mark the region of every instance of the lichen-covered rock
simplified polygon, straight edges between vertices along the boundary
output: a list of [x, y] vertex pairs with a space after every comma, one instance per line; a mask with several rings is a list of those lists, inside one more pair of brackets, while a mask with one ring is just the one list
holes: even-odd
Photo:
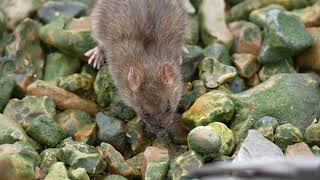
[[49, 22], [59, 16], [70, 17], [77, 17], [81, 15], [86, 13], [88, 7], [87, 6], [87, 5], [81, 2], [77, 1], [61, 1], [63, 2], [55, 1], [49, 1], [44, 4], [43, 4], [41, 8], [39, 8], [37, 12], [40, 19], [45, 22]]
[[108, 67], [106, 66], [102, 66], [99, 71], [96, 77], [96, 79], [94, 83], [94, 90], [97, 96], [97, 104], [102, 107], [106, 107], [109, 106], [112, 100], [112, 99], [115, 95], [114, 91], [113, 90], [113, 83], [110, 73], [109, 75]]
[[102, 180], [126, 180], [128, 179], [120, 175], [110, 175], [106, 177]]
[[280, 148], [284, 150], [286, 149], [288, 145], [293, 145], [291, 144], [302, 142], [303, 140], [303, 136], [300, 130], [296, 127], [289, 123], [278, 126], [276, 129], [275, 138], [275, 142]]
[[64, 139], [68, 136], [64, 129], [61, 128], [52, 117], [45, 115], [41, 115], [31, 120], [29, 124], [26, 129], [27, 134], [41, 144], [47, 147], [54, 147]]
[[304, 139], [305, 139], [307, 144], [310, 146], [316, 145], [320, 146], [320, 123], [314, 123], [310, 125], [306, 128], [306, 130], [304, 135]]
[[214, 157], [218, 155], [221, 148], [221, 136], [212, 129], [211, 127], [207, 126], [198, 126], [190, 131], [188, 135], [188, 143], [189, 149], [193, 150], [196, 152], [205, 156], [210, 156]]
[[235, 163], [245, 162], [255, 158], [264, 157], [276, 157], [283, 156], [283, 153], [281, 149], [270, 141], [268, 140], [258, 132], [254, 130], [249, 130], [248, 135], [241, 145], [240, 149], [236, 155], [233, 161]]
[[94, 115], [97, 113], [98, 109], [97, 105], [93, 102], [86, 99], [84, 99], [74, 94], [47, 82], [38, 80], [34, 83], [28, 86], [27, 90], [28, 94], [34, 95], [37, 96], [48, 96], [52, 98], [59, 109], [63, 110], [74, 109], [78, 109], [86, 112], [92, 115]]
[[261, 81], [265, 81], [269, 79], [271, 76], [282, 73], [296, 73], [296, 70], [295, 70], [292, 58], [289, 58], [285, 59], [273, 64], [267, 64], [263, 66], [259, 72], [259, 77]]
[[151, 147], [146, 148], [146, 149], [143, 154], [143, 163], [142, 174], [144, 179], [147, 180], [162, 179], [166, 179], [169, 166], [169, 154], [167, 149], [150, 146]]
[[87, 144], [80, 142], [73, 141], [71, 138], [69, 138], [65, 140], [58, 147], [62, 149], [61, 150], [59, 156], [58, 155], [59, 160], [70, 166], [71, 169], [84, 168], [89, 175], [96, 175], [102, 173], [106, 168], [106, 163], [103, 158], [97, 151], [95, 147], [87, 145]]
[[254, 76], [257, 71], [259, 70], [260, 66], [258, 62], [257, 61], [255, 56], [251, 54], [233, 54], [233, 62], [235, 66], [237, 69], [237, 71], [241, 77], [243, 77], [249, 79]]
[[57, 162], [51, 166], [48, 174], [44, 179], [45, 180], [70, 180], [68, 176], [68, 173], [66, 168], [63, 162]]
[[312, 46], [313, 42], [312, 38], [310, 34], [307, 30], [304, 25], [296, 16], [287, 14], [287, 13], [276, 10], [272, 10], [267, 12], [266, 22], [264, 30], [264, 37], [263, 43], [258, 56], [258, 61], [263, 64], [270, 64], [275, 63], [300, 53]]
[[320, 116], [319, 112], [320, 104], [319, 76], [315, 74], [280, 74], [270, 78], [270, 79], [251, 89], [239, 94], [232, 95], [232, 98], [235, 105], [235, 110], [236, 114], [231, 126], [231, 130], [233, 130], [236, 140], [236, 144], [239, 144], [247, 135], [248, 130], [252, 128], [256, 122], [256, 121], [265, 116], [271, 115], [278, 120], [280, 124], [290, 123], [299, 128], [303, 132], [308, 125], [316, 118]]
[[229, 82], [228, 83], [230, 90], [234, 93], [240, 93], [246, 90], [247, 88], [246, 84], [244, 79], [238, 76], [236, 76], [235, 79], [234, 79]]
[[4, 109], [7, 104], [8, 103], [13, 91], [16, 84], [14, 80], [5, 78], [1, 78], [0, 81], [0, 113], [3, 112]]
[[225, 124], [218, 122], [214, 122], [208, 125], [207, 126], [211, 128], [217, 134], [221, 137], [221, 147], [219, 151], [219, 155], [230, 155], [233, 150], [235, 145], [235, 141], [233, 133]]
[[320, 2], [317, 2], [311, 6], [301, 9], [293, 10], [295, 11], [289, 12], [291, 13], [299, 17], [299, 19], [306, 25], [304, 26], [311, 27], [316, 27], [320, 25], [319, 18], [320, 20]]
[[170, 125], [168, 132], [170, 138], [174, 144], [183, 145], [183, 144], [187, 144], [187, 138], [189, 131], [184, 127], [182, 122], [178, 120]]
[[87, 173], [85, 169], [83, 168], [78, 168], [74, 170], [70, 170], [68, 173], [69, 177], [73, 180], [90, 180], [90, 178]]
[[203, 165], [204, 161], [202, 157], [200, 155], [193, 151], [187, 151], [178, 157], [172, 162], [170, 166], [170, 170], [169, 175], [170, 179], [175, 180], [188, 179], [192, 179], [192, 177], [189, 172], [192, 169], [199, 168]]
[[313, 153], [309, 146], [306, 143], [302, 142], [301, 143], [297, 143], [292, 145], [290, 145], [286, 148], [285, 153], [286, 156], [313, 156]]
[[261, 47], [262, 38], [262, 34], [260, 28], [256, 25], [250, 22], [244, 21], [235, 21], [237, 22], [230, 23], [229, 26], [234, 38], [233, 49], [234, 53], [244, 53], [256, 55], [259, 53], [260, 45]]
[[[200, 29], [199, 18], [199, 14], [197, 13], [195, 13], [195, 9], [191, 6], [191, 9], [192, 7], [194, 11], [193, 12], [188, 12], [188, 18], [186, 32], [186, 43], [191, 44], [197, 44], [198, 40], [199, 42], [200, 34]], [[190, 10], [192, 11], [192, 9]]]
[[85, 91], [89, 91], [93, 86], [93, 80], [94, 80], [92, 76], [88, 74], [80, 74], [77, 73], [64, 77], [59, 78], [58, 82], [58, 86], [68, 91], [74, 92]]
[[266, 116], [261, 118], [255, 123], [254, 128], [256, 130], [265, 137], [271, 141], [274, 141], [274, 137], [276, 128], [279, 126], [278, 120], [274, 118], [269, 116]]
[[55, 82], [61, 77], [65, 76], [70, 75], [80, 70], [80, 62], [78, 59], [70, 57], [60, 53], [50, 53], [52, 54], [48, 54], [46, 58], [46, 62], [44, 76], [44, 80], [46, 81], [50, 81]]
[[182, 57], [181, 72], [182, 70], [183, 80], [186, 81], [191, 80], [193, 77], [199, 64], [201, 59], [203, 56], [203, 50], [201, 47], [193, 45], [186, 45], [186, 47], [189, 52]]
[[101, 143], [100, 147], [97, 147], [98, 152], [103, 156], [110, 165], [111, 169], [112, 172], [126, 177], [134, 177], [139, 175], [139, 173], [138, 169], [137, 169], [126, 162], [120, 152], [117, 151], [112, 145], [105, 143]]
[[118, 95], [117, 97], [115, 97], [110, 105], [110, 114], [116, 118], [121, 119], [119, 120], [127, 121], [133, 119], [136, 115], [135, 111], [130, 107], [125, 104], [119, 97]]
[[180, 112], [184, 112], [185, 110], [189, 109], [192, 104], [196, 101], [196, 99], [205, 93], [206, 93], [206, 89], [204, 85], [203, 81], [199, 80], [196, 80], [192, 82], [192, 89], [186, 90], [183, 95], [179, 103], [178, 108]]
[[320, 147], [316, 145], [315, 145], [311, 147], [312, 151], [315, 156], [320, 156]]
[[97, 131], [97, 142], [99, 143], [104, 142], [108, 143], [112, 145], [118, 150], [122, 152], [126, 149], [126, 143], [127, 143], [126, 139], [126, 135], [124, 127], [121, 121], [113, 117], [108, 116], [103, 114], [104, 113], [99, 113], [96, 115]]
[[80, 110], [68, 110], [61, 113], [56, 116], [56, 120], [60, 127], [62, 128], [66, 131], [68, 135], [73, 137], [74, 140], [82, 142], [89, 144], [94, 144], [96, 139], [96, 123], [95, 123], [93, 118], [87, 113]]
[[60, 149], [54, 148], [50, 148], [45, 150], [40, 153], [41, 161], [40, 167], [46, 174], [48, 173], [51, 166], [57, 162], [58, 162], [58, 157], [60, 153]]
[[224, 45], [228, 45], [231, 43], [232, 39], [232, 35], [226, 24], [225, 19], [225, 11], [224, 13], [225, 5], [224, 0], [217, 0], [213, 1], [209, 0], [202, 0], [199, 8], [200, 18], [200, 23], [201, 37], [203, 42], [207, 45], [209, 45], [215, 42], [220, 42], [226, 44]]
[[[144, 156], [142, 151], [141, 153], [140, 153], [135, 156], [131, 158], [126, 161], [129, 165], [136, 168], [140, 171], [142, 170], [143, 166], [143, 162]], [[141, 175], [141, 171], [140, 174], [138, 175]]]
[[232, 100], [228, 97], [228, 95], [220, 91], [211, 91], [199, 97], [188, 111], [184, 112], [182, 116], [182, 121], [187, 128], [190, 129], [194, 128], [194, 127], [203, 125], [207, 125], [213, 122], [228, 122], [232, 119], [234, 112], [234, 104]]
[[214, 43], [208, 46], [204, 49], [203, 54], [206, 57], [213, 58], [217, 59], [220, 63], [227, 65], [231, 65], [231, 58], [229, 52], [229, 51], [226, 46], [220, 43]]
[[258, 9], [255, 10], [250, 13], [249, 20], [257, 25], [261, 28], [265, 28], [264, 27], [266, 20], [267, 12], [271, 10], [274, 10], [285, 11], [285, 8], [282, 6], [278, 4], [272, 4], [267, 6], [266, 6], [262, 8]]
[[206, 87], [209, 88], [216, 88], [225, 83], [235, 78], [236, 74], [236, 70], [233, 66], [225, 65], [221, 63], [216, 59], [215, 58], [211, 58], [205, 57], [207, 58], [202, 59], [200, 64], [199, 65], [199, 73], [200, 79], [204, 81]]

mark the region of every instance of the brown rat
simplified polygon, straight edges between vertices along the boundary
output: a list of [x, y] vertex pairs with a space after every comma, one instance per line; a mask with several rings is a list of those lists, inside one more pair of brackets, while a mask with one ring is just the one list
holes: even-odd
[[92, 34], [94, 38], [98, 43], [98, 47], [85, 54], [90, 57], [89, 62], [99, 67], [104, 61], [106, 57], [110, 73], [122, 99], [126, 104], [133, 108], [140, 117], [145, 123], [148, 130], [158, 135], [163, 133], [172, 122], [175, 111], [181, 96], [183, 86], [179, 60], [182, 56], [183, 50], [186, 22], [186, 13], [184, 7], [183, 0], [98, 0], [92, 12]]

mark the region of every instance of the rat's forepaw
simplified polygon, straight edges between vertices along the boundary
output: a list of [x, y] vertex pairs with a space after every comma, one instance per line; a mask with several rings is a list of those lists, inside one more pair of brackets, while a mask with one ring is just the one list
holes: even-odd
[[102, 65], [106, 64], [106, 60], [104, 55], [102, 51], [98, 48], [100, 47], [96, 47], [90, 50], [85, 53], [85, 56], [89, 57], [88, 64], [92, 64], [94, 68], [99, 69]]

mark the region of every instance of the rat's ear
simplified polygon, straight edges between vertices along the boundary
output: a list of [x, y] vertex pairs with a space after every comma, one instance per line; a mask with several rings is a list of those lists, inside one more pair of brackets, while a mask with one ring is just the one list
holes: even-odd
[[163, 74], [162, 72], [162, 77], [163, 81], [168, 82], [166, 83], [171, 83], [174, 76], [174, 70], [172, 65], [167, 63], [167, 64], [164, 65]]
[[130, 88], [133, 92], [137, 92], [142, 82], [142, 81], [141, 77], [136, 69], [132, 67], [130, 67], [128, 75], [129, 86]]

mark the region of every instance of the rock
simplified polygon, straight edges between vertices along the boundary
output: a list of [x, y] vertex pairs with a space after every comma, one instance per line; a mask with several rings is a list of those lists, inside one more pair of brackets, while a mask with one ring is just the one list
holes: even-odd
[[272, 4], [267, 6], [266, 6], [262, 8], [258, 9], [255, 10], [250, 13], [249, 20], [257, 25], [261, 28], [264, 28], [266, 21], [267, 12], [271, 10], [285, 11], [285, 8], [282, 6], [278, 4]]
[[108, 143], [112, 145], [118, 150], [122, 152], [126, 149], [126, 142], [127, 144], [125, 130], [121, 121], [113, 117], [107, 116], [102, 113], [98, 113], [96, 116], [97, 130], [97, 142], [99, 143], [104, 142]]
[[235, 141], [233, 133], [225, 124], [218, 122], [214, 122], [206, 126], [210, 127], [210, 128], [217, 134], [221, 137], [221, 147], [219, 151], [219, 155], [226, 155], [226, 156], [231, 154], [233, 150], [235, 145]]
[[223, 122], [227, 123], [228, 122], [232, 119], [234, 112], [234, 104], [232, 100], [228, 97], [228, 95], [220, 91], [211, 91], [199, 97], [188, 111], [184, 112], [182, 116], [182, 121], [186, 127], [190, 130], [196, 126], [207, 125], [213, 122]]
[[55, 105], [54, 101], [50, 98], [46, 96], [36, 97], [38, 96], [27, 96], [22, 99], [23, 100], [15, 99], [11, 99], [6, 107], [4, 111], [4, 115], [11, 119], [15, 120], [17, 122], [22, 125], [23, 129], [29, 127], [31, 121], [35, 118], [41, 115], [46, 115], [50, 117], [52, 117], [56, 114]]
[[89, 28], [90, 24], [89, 22], [85, 31], [83, 27], [76, 26], [72, 26], [72, 21], [67, 21], [63, 18], [60, 17], [51, 22], [40, 29], [40, 37], [43, 42], [56, 48], [60, 51], [66, 54], [74, 57], [75, 56], [83, 59], [87, 59], [84, 56], [85, 52], [95, 47], [95, 43], [91, 36]]
[[136, 115], [135, 111], [130, 107], [123, 103], [119, 96], [114, 98], [110, 106], [110, 112], [112, 116], [121, 120], [126, 121], [133, 119]]
[[318, 2], [317, 1], [314, 5], [301, 9], [293, 10], [291, 13], [299, 17], [300, 20], [304, 23], [306, 27], [316, 27], [320, 25], [319, 18], [320, 20], [320, 3]]
[[112, 99], [115, 95], [114, 91], [113, 90], [113, 83], [110, 73], [109, 75], [108, 67], [106, 66], [102, 66], [99, 71], [96, 77], [94, 84], [94, 90], [97, 96], [97, 104], [102, 107], [106, 107], [110, 105]]
[[229, 82], [228, 83], [230, 90], [234, 93], [240, 93], [246, 90], [247, 89], [244, 79], [238, 76], [236, 76], [235, 79], [234, 79]]
[[187, 151], [178, 157], [171, 163], [169, 175], [170, 179], [174, 180], [187, 179], [192, 179], [192, 177], [189, 172], [189, 170], [197, 168], [200, 168], [203, 164], [203, 159], [200, 155], [193, 151]]
[[293, 145], [291, 144], [302, 142], [303, 140], [303, 136], [300, 130], [296, 127], [289, 123], [278, 126], [276, 129], [275, 138], [275, 142], [280, 148], [284, 150], [286, 149], [288, 145]]
[[256, 72], [251, 78], [246, 81], [246, 82], [249, 87], [253, 87], [256, 86], [261, 83], [261, 81], [258, 74]]
[[88, 7], [83, 3], [82, 2], [72, 1], [64, 1], [60, 2], [54, 1], [49, 1], [42, 5], [42, 6], [38, 11], [38, 17], [43, 21], [47, 23], [49, 22], [58, 16], [70, 17], [70, 18], [79, 16], [86, 13]]
[[58, 162], [54, 164], [53, 164], [50, 169], [48, 174], [45, 178], [44, 180], [69, 180], [69, 179], [68, 175], [67, 170], [63, 162]]
[[167, 137], [159, 137], [152, 142], [151, 146], [156, 147], [162, 149], [167, 149], [169, 154], [169, 158], [170, 160], [174, 159], [182, 154], [188, 150], [188, 145], [179, 145], [175, 144]]
[[287, 13], [276, 10], [272, 10], [267, 12], [266, 23], [264, 30], [265, 37], [261, 48], [258, 57], [258, 61], [263, 64], [270, 64], [275, 63], [300, 53], [312, 46], [313, 42], [310, 34], [300, 20], [296, 16], [287, 14]]
[[231, 65], [232, 62], [231, 59], [229, 52], [225, 45], [218, 43], [213, 43], [205, 48], [203, 54], [206, 57], [213, 58], [217, 59], [220, 63], [227, 65]]
[[182, 97], [179, 103], [178, 108], [180, 112], [183, 112], [191, 107], [191, 106], [196, 100], [197, 99], [206, 92], [206, 89], [203, 82], [200, 80], [196, 80], [192, 82], [192, 89], [186, 91]]
[[225, 0], [226, 2], [227, 3], [231, 5], [235, 5], [244, 1], [245, 0]]
[[35, 141], [29, 137], [18, 123], [12, 119], [0, 114], [0, 144], [12, 144], [19, 141], [26, 142], [30, 143], [36, 150], [40, 150], [41, 148], [41, 146]]
[[50, 81], [55, 82], [61, 77], [67, 76], [77, 72], [80, 68], [80, 62], [78, 59], [70, 57], [60, 53], [52, 53], [48, 55], [47, 54], [45, 69], [44, 76], [44, 80], [46, 81]]
[[232, 40], [232, 35], [227, 26], [225, 20], [225, 11], [224, 13], [225, 5], [224, 0], [217, 0], [213, 1], [209, 0], [202, 0], [199, 9], [200, 18], [200, 22], [201, 38], [205, 45], [209, 45], [215, 42], [220, 42], [226, 45], [228, 45]]
[[60, 161], [64, 162], [65, 164], [70, 166], [71, 169], [83, 168], [91, 175], [96, 175], [102, 173], [106, 168], [106, 163], [103, 158], [97, 151], [94, 146], [90, 146], [84, 143], [80, 142], [73, 141], [71, 138], [69, 138], [65, 140], [59, 145], [59, 148], [61, 148], [61, 152], [58, 157]]
[[260, 66], [258, 62], [257, 61], [255, 56], [251, 54], [233, 54], [233, 62], [235, 66], [237, 69], [237, 71], [241, 77], [249, 79], [254, 76], [257, 71], [259, 70]]
[[257, 9], [273, 4], [278, 4], [283, 6], [287, 9], [291, 10], [292, 9], [297, 9], [302, 8], [308, 5], [309, 5], [309, 0], [246, 0], [232, 7], [228, 13], [227, 12], [226, 18], [227, 22], [229, 22], [244, 19], [248, 19], [250, 12], [251, 12]]
[[[86, 112], [92, 115], [94, 115], [98, 112], [97, 106], [94, 102], [84, 99], [74, 94], [56, 86], [55, 86], [43, 81], [38, 81], [28, 86], [27, 90], [28, 94], [34, 95], [37, 96], [48, 96], [52, 98], [55, 102], [58, 108], [62, 110], [74, 109], [78, 109]], [[65, 100], [68, 99], [68, 101]]]
[[14, 80], [5, 78], [1, 78], [0, 81], [0, 112], [3, 112], [4, 109], [7, 104], [8, 103], [13, 91], [16, 84]]
[[41, 161], [40, 167], [44, 172], [46, 174], [48, 173], [51, 166], [57, 162], [58, 162], [58, 157], [60, 153], [60, 149], [54, 148], [48, 148], [50, 149], [46, 149], [40, 153]]
[[111, 169], [112, 172], [126, 177], [133, 177], [138, 176], [139, 172], [136, 168], [128, 164], [124, 159], [120, 152], [117, 151], [112, 145], [105, 143], [101, 143], [100, 147], [97, 147], [98, 152], [103, 156], [110, 165]]
[[286, 156], [313, 156], [313, 153], [307, 144], [303, 142], [299, 143], [298, 143], [291, 145], [289, 145], [286, 150], [285, 153]]
[[217, 59], [213, 58], [204, 58], [199, 65], [199, 73], [200, 79], [204, 81], [206, 87], [209, 88], [216, 88], [225, 83], [235, 78], [236, 74], [236, 69], [232, 66], [225, 65], [219, 62]]
[[119, 175], [110, 175], [106, 177], [102, 180], [126, 180], [128, 179], [124, 177]]
[[174, 144], [182, 145], [186, 145], [187, 143], [187, 137], [189, 132], [184, 126], [183, 128], [183, 123], [179, 120], [174, 123], [171, 124], [169, 128], [168, 133], [170, 138]]
[[320, 147], [316, 145], [313, 145], [315, 146], [311, 146], [313, 147], [311, 148], [313, 152], [314, 155], [316, 156], [320, 156]]
[[287, 59], [279, 61], [279, 62], [272, 64], [267, 64], [263, 66], [259, 72], [259, 77], [261, 81], [265, 81], [269, 79], [271, 76], [282, 73], [296, 73], [296, 71], [294, 67], [294, 64], [292, 58], [287, 58]]
[[168, 150], [150, 146], [151, 147], [146, 148], [146, 149], [143, 154], [143, 165], [142, 174], [144, 179], [147, 180], [162, 179], [166, 179], [169, 166], [169, 155]]
[[7, 55], [13, 58], [12, 62], [14, 67], [11, 72], [6, 72], [5, 75], [8, 76], [12, 76], [19, 86], [21, 88], [25, 91], [28, 85], [33, 82], [39, 79], [43, 79], [43, 70], [45, 62], [44, 61], [43, 51], [40, 45], [39, 33], [40, 23], [28, 18], [26, 18], [17, 26], [14, 32], [15, 36], [15, 40], [6, 47]]
[[68, 110], [61, 113], [56, 116], [56, 120], [60, 127], [64, 129], [67, 133], [68, 135], [73, 137], [74, 140], [82, 142], [89, 144], [94, 144], [96, 140], [96, 126], [97, 126], [92, 117], [87, 113], [80, 110]]
[[86, 74], [80, 74], [77, 73], [64, 77], [59, 78], [58, 82], [58, 86], [68, 91], [72, 92], [89, 91], [92, 89], [93, 85], [94, 78], [90, 75]]
[[192, 14], [188, 13], [187, 27], [186, 34], [186, 43], [189, 44], [197, 44], [200, 38], [200, 31], [199, 18], [199, 14], [194, 13]]
[[64, 139], [68, 136], [67, 135], [65, 131], [60, 127], [59, 126], [53, 118], [46, 115], [41, 115], [31, 120], [29, 125], [26, 129], [27, 134], [34, 139], [39, 143], [47, 147], [54, 147]]
[[205, 156], [213, 156], [213, 157], [217, 156], [220, 150], [222, 139], [221, 141], [221, 136], [212, 129], [212, 128], [204, 126], [199, 126], [191, 130], [188, 136], [188, 141], [189, 149], [193, 150], [196, 152]]
[[255, 123], [254, 128], [256, 130], [266, 138], [270, 140], [270, 141], [274, 141], [275, 131], [276, 129], [279, 125], [278, 120], [274, 118], [269, 116], [266, 116], [261, 118]]
[[[145, 152], [142, 152], [140, 153], [135, 156], [131, 158], [126, 161], [129, 165], [136, 168], [140, 171], [142, 170], [143, 166], [142, 168], [143, 164], [144, 155], [143, 153]], [[141, 171], [140, 173], [139, 175], [141, 175]]]
[[320, 123], [315, 123], [310, 125], [306, 128], [306, 130], [304, 135], [304, 139], [305, 139], [307, 144], [310, 146], [316, 145], [320, 146]]
[[236, 155], [233, 161], [235, 163], [239, 163], [247, 161], [249, 161], [255, 158], [266, 157], [276, 157], [283, 156], [283, 154], [282, 150], [270, 141], [263, 137], [261, 134], [254, 130], [249, 130], [248, 135], [241, 145], [240, 149]]
[[186, 47], [189, 52], [190, 53], [186, 54], [182, 57], [181, 72], [182, 70], [183, 80], [185, 81], [192, 80], [198, 66], [202, 57], [203, 57], [203, 50], [201, 47], [193, 45], [186, 45]]
[[85, 169], [83, 168], [77, 168], [79, 169], [72, 170], [68, 172], [69, 176], [72, 180], [90, 180], [90, 178], [87, 173]]
[[280, 124], [290, 123], [299, 128], [303, 132], [308, 125], [314, 120], [312, 119], [319, 117], [320, 100], [319, 77], [315, 74], [279, 74], [272, 77], [268, 80], [253, 88], [242, 93], [232, 95], [232, 98], [235, 105], [235, 110], [236, 114], [232, 122], [231, 129], [234, 133], [237, 146], [247, 135], [248, 130], [252, 128], [256, 122], [256, 121], [265, 116], [272, 114], [273, 117], [277, 119]]
[[237, 22], [230, 23], [229, 26], [230, 30], [233, 35], [234, 40], [233, 47], [233, 52], [236, 53], [243, 53], [255, 55], [258, 55], [262, 40], [262, 34], [260, 28], [256, 25], [250, 22], [244, 21], [235, 21]]

